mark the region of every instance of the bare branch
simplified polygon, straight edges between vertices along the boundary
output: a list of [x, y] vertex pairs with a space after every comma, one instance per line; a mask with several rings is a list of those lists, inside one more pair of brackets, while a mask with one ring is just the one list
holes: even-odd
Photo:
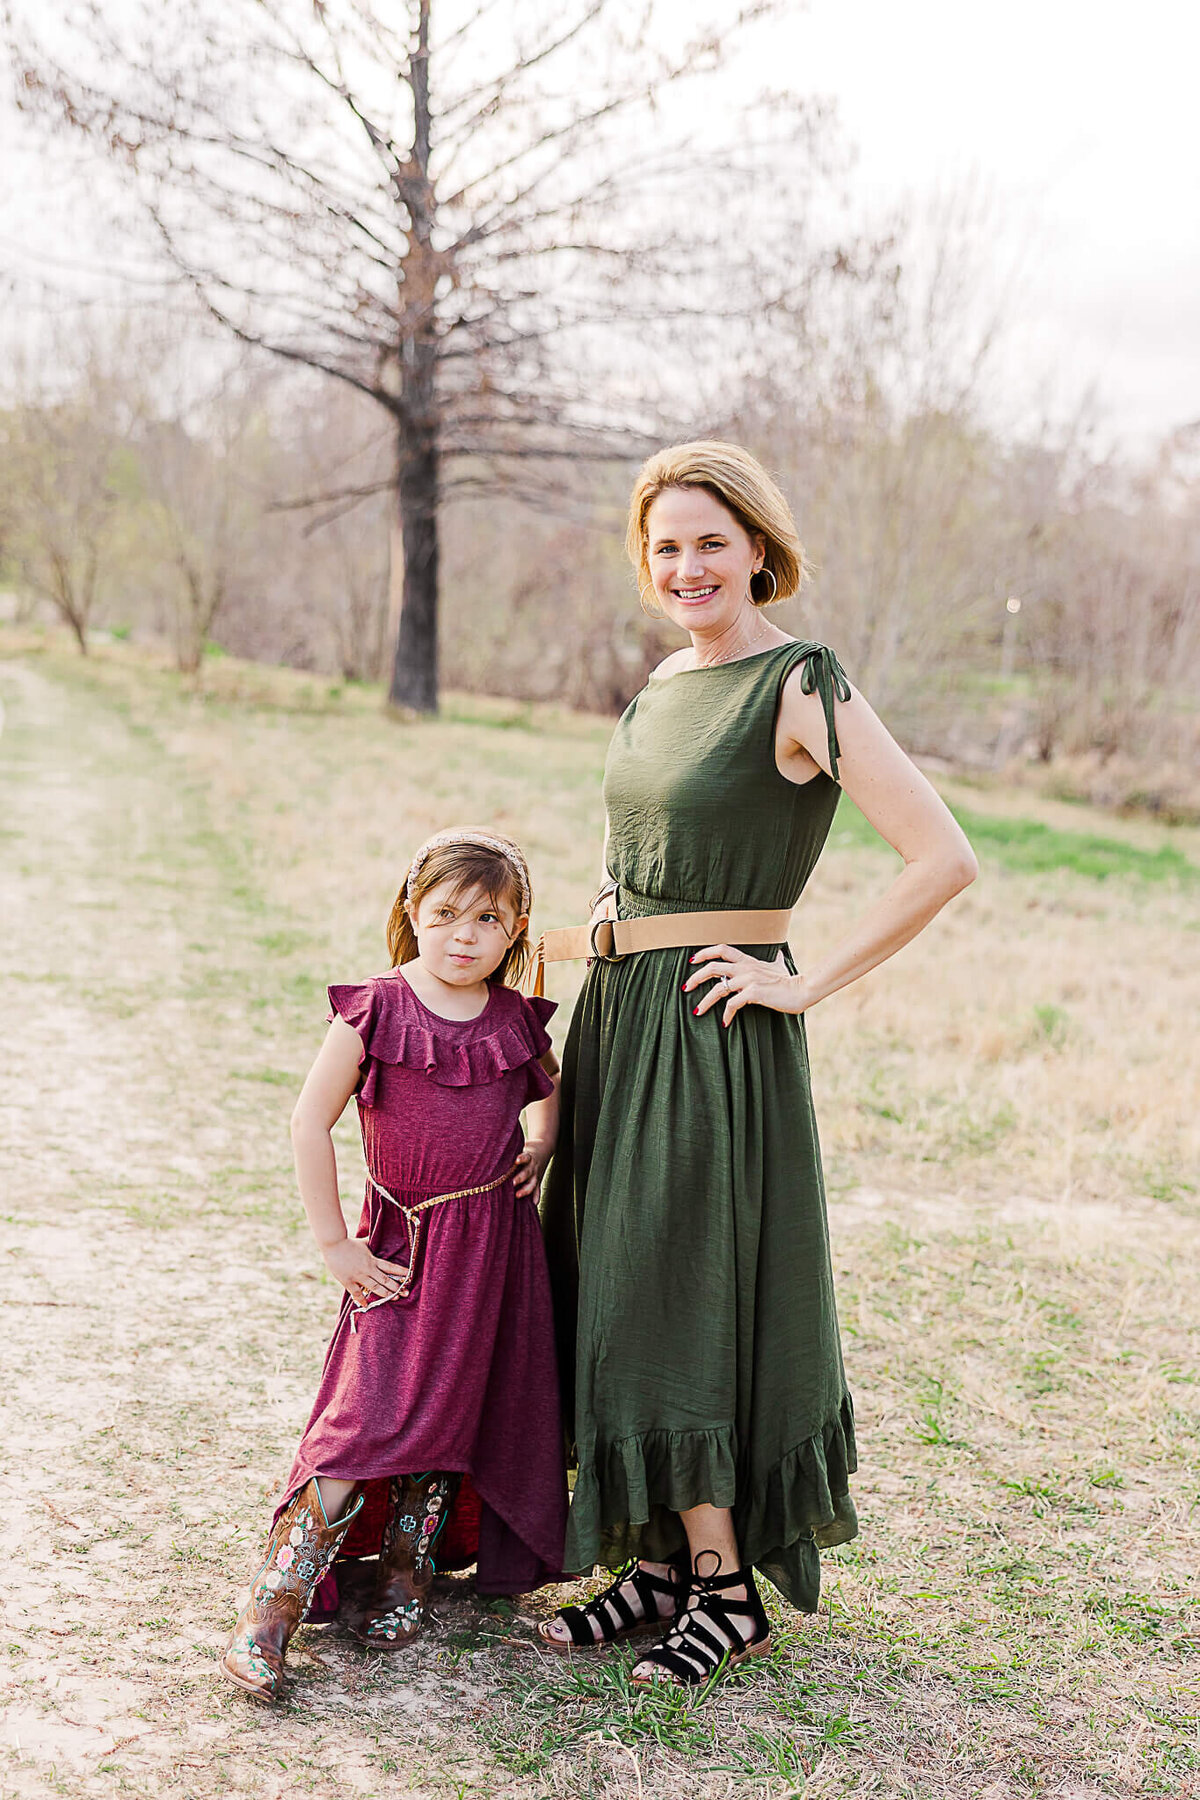
[[[532, 70], [540, 66], [573, 42], [606, 11], [611, 0], [589, 0], [582, 12], [573, 23], [555, 39], [551, 39], [537, 51], [525, 57], [500, 74], [460, 97], [458, 101], [444, 110], [441, 117], [443, 123], [454, 118], [463, 107], [474, 105], [475, 110], [456, 131], [469, 135], [477, 125], [494, 116], [495, 110], [515, 81], [525, 79]], [[452, 130], [444, 136], [451, 143], [456, 142], [456, 132]]]

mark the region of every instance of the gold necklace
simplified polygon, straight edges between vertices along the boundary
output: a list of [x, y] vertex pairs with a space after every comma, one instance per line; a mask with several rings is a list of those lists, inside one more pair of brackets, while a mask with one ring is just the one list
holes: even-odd
[[[760, 629], [755, 636], [750, 638], [736, 650], [722, 656], [718, 656], [706, 661], [698, 661], [696, 667], [700, 669], [719, 666], [730, 661], [738, 659], [756, 642], [761, 641], [766, 634]], [[761, 614], [758, 620], [761, 626]]]

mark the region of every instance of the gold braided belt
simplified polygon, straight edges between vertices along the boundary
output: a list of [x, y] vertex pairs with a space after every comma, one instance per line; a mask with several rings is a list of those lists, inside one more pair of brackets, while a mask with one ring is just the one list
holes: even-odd
[[368, 1172], [367, 1179], [372, 1188], [404, 1216], [409, 1236], [409, 1262], [395, 1290], [390, 1294], [372, 1299], [365, 1307], [352, 1302], [351, 1331], [356, 1334], [358, 1318], [376, 1308], [408, 1295], [413, 1287], [425, 1213], [435, 1207], [450, 1201], [476, 1196], [496, 1190], [512, 1178], [520, 1165], [515, 1162], [509, 1169], [487, 1183], [433, 1196], [410, 1206], [398, 1201]]
[[600, 920], [585, 926], [552, 930], [540, 937], [534, 955], [532, 993], [540, 996], [544, 990], [544, 965], [548, 962], [595, 958], [612, 963], [646, 951], [682, 948], [697, 948], [716, 943], [763, 946], [787, 944], [791, 915], [791, 908], [768, 910], [753, 909], [684, 913], [668, 913], [626, 919]]

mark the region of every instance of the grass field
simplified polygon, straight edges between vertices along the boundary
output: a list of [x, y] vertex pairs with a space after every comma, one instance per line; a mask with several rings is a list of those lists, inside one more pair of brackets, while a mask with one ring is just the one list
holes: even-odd
[[[978, 787], [945, 787], [980, 850], [982, 877], [914, 946], [808, 1020], [846, 1354], [860, 1418], [859, 1540], [827, 1558], [822, 1610], [810, 1620], [776, 1607], [777, 1649], [698, 1706], [628, 1692], [628, 1654], [564, 1663], [538, 1650], [531, 1623], [556, 1597], [481, 1608], [463, 1584], [447, 1584], [430, 1633], [395, 1659], [370, 1660], [334, 1629], [301, 1632], [288, 1704], [270, 1713], [215, 1680], [214, 1663], [310, 1400], [336, 1303], [294, 1199], [285, 1121], [323, 1027], [323, 985], [384, 967], [382, 924], [411, 847], [433, 827], [474, 819], [511, 830], [530, 852], [541, 927], [574, 921], [597, 875], [605, 721], [460, 697], [431, 725], [386, 723], [373, 695], [285, 672], [211, 663], [198, 690], [126, 647], [80, 659], [0, 634], [0, 896], [6, 1053], [0, 1071], [3, 1563], [0, 1578], [0, 1790], [6, 1795], [309, 1795], [769, 1797], [983, 1800], [1200, 1795], [1200, 1177], [1197, 1154], [1200, 835]], [[846, 805], [797, 919], [796, 955], [815, 955], [889, 878], [896, 860]], [[358, 1207], [356, 1127], [338, 1128], [347, 1204]], [[554, 995], [567, 1003], [577, 971], [556, 969]]]

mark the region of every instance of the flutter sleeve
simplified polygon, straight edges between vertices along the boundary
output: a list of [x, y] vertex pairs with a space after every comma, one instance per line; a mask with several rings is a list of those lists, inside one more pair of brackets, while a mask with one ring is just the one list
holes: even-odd
[[554, 1046], [545, 1025], [557, 1009], [557, 1003], [540, 996], [520, 996], [520, 1002], [531, 1049], [531, 1059], [528, 1064], [528, 1088], [526, 1104], [549, 1097], [554, 1091], [554, 1081], [541, 1066], [540, 1059]]
[[459, 1031], [439, 1031], [434, 1017], [421, 1007], [405, 981], [393, 975], [362, 984], [329, 987], [330, 1017], [338, 1015], [359, 1034], [363, 1047], [358, 1097], [364, 1106], [376, 1104], [376, 1074], [379, 1064], [402, 1066], [424, 1074], [438, 1086], [463, 1087], [494, 1081], [512, 1070], [526, 1068], [529, 1086], [528, 1101], [547, 1097], [554, 1087], [537, 1060], [553, 1047], [545, 1023], [556, 1009], [556, 1003], [540, 998], [529, 999], [512, 989], [502, 990], [498, 1004], [465, 1036]]
[[357, 1032], [361, 1041], [359, 1094], [366, 1104], [370, 1104], [374, 1085], [374, 1072], [371, 1056], [371, 1048], [378, 1011], [377, 985], [373, 981], [361, 984], [331, 985], [326, 989], [331, 1009], [327, 1017], [330, 1022], [336, 1016], [341, 1018]]
[[520, 1001], [529, 1031], [535, 1057], [543, 1057], [552, 1047], [552, 1040], [546, 1028], [548, 1022], [557, 1009], [557, 1003], [542, 996], [522, 996]]

